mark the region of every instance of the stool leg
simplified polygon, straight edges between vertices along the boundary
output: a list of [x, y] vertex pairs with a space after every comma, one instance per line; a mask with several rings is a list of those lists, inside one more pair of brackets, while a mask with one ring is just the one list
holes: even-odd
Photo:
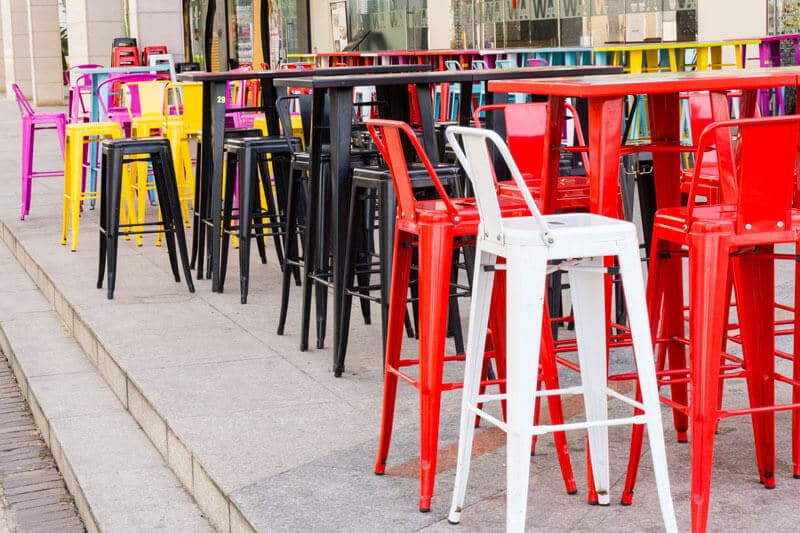
[[359, 299], [363, 320], [365, 325], [370, 325], [371, 321], [370, 302], [368, 298], [369, 292], [371, 262], [372, 252], [375, 250], [370, 245], [371, 238], [374, 233], [375, 200], [371, 191], [365, 191], [365, 197], [362, 202], [361, 211], [358, 215], [360, 218], [360, 228], [357, 233], [358, 237], [358, 246], [356, 252], [359, 256], [359, 263], [366, 265], [366, 269], [357, 274], [358, 280], [359, 289], [362, 289], [358, 292], [364, 296]]
[[348, 217], [348, 228], [345, 248], [347, 252], [344, 260], [344, 272], [343, 276], [344, 292], [339, 324], [335, 325], [339, 330], [339, 336], [335, 335], [339, 342], [334, 351], [334, 362], [333, 367], [335, 377], [340, 377], [343, 372], [345, 356], [349, 338], [349, 329], [353, 296], [351, 292], [354, 288], [354, 280], [357, 261], [353, 258], [356, 239], [354, 237], [360, 229], [360, 219], [357, 214], [359, 204], [357, 187], [352, 188], [350, 206]]
[[510, 531], [523, 531], [525, 524], [530, 468], [530, 454], [536, 385], [536, 380], [538, 373], [546, 278], [546, 261], [539, 250], [516, 249], [507, 259], [507, 346], [507, 395], [508, 399], [507, 464], [507, 506], [506, 529]]
[[121, 196], [122, 168], [122, 153], [114, 149], [106, 162], [109, 167], [110, 175], [107, 180], [108, 189], [101, 192], [108, 195], [107, 202], [107, 268], [108, 272], [107, 283], [107, 299], [113, 299], [116, 280], [116, 267], [118, 248], [119, 219]]
[[[586, 417], [588, 422], [604, 421], [608, 419], [606, 387], [606, 379], [607, 373], [605, 347], [596, 341], [605, 337], [605, 322], [604, 275], [602, 269], [602, 258], [595, 258], [583, 264], [598, 268], [597, 272], [582, 270], [570, 270], [570, 283], [575, 321], [575, 326]], [[608, 429], [606, 425], [587, 429], [594, 484], [600, 505], [609, 505]]]
[[[70, 206], [69, 204], [71, 231], [72, 231], [71, 246], [71, 251], [76, 251], [78, 242], [79, 224], [80, 220], [82, 180], [80, 174], [76, 172], [70, 182]], [[72, 157], [72, 161], [82, 161], [82, 156], [80, 150], [81, 147], [79, 143], [74, 143]], [[93, 141], [92, 145], [98, 144]]]
[[442, 268], [442, 258], [452, 257], [454, 239], [449, 229], [440, 225], [419, 224], [420, 228], [419, 245], [419, 263], [418, 274], [419, 278], [420, 336], [419, 344], [420, 432], [420, 511], [425, 512], [429, 511], [434, 485], [436, 470], [445, 342], [447, 329], [448, 301], [451, 277], [449, 268]]
[[191, 276], [190, 263], [181, 215], [180, 200], [175, 179], [173, 167], [169, 150], [163, 149], [162, 156], [166, 162], [161, 163], [164, 169], [165, 177], [164, 184], [167, 195], [170, 214], [170, 223], [173, 229], [173, 234], [175, 238], [188, 290], [192, 293], [196, 291]]
[[[775, 337], [773, 312], [774, 292], [774, 246], [764, 246], [760, 251], [736, 256], [732, 259], [734, 286], [736, 290], [737, 310], [741, 333], [744, 365], [750, 372], [747, 382], [751, 408], [775, 406], [774, 379], [774, 351]], [[775, 412], [771, 411], [752, 415], [753, 428], [757, 461], [761, 481], [766, 488], [775, 488]]]
[[[201, 257], [203, 251], [201, 247], [203, 243], [202, 239], [204, 234], [201, 221], [203, 218], [203, 209], [205, 208], [204, 181], [202, 165], [201, 150], [202, 145], [199, 141], [197, 144], [197, 170], [194, 182], [194, 202], [192, 214], [192, 237], [191, 260], [191, 267], [195, 269], [199, 257]], [[197, 279], [202, 279], [202, 268], [197, 268]]]
[[251, 226], [253, 215], [253, 204], [257, 198], [257, 169], [253, 162], [254, 156], [252, 150], [244, 150], [243, 164], [238, 177], [239, 187], [239, 229], [238, 233], [239, 239], [240, 298], [242, 304], [246, 304], [249, 285]]
[[[793, 328], [794, 335], [793, 352], [793, 380], [795, 384], [800, 384], [800, 269], [795, 261], [794, 305], [795, 305]], [[793, 474], [795, 479], [800, 479], [800, 410], [794, 409], [792, 412], [792, 450]], [[800, 403], [800, 385], [795, 385], [792, 389], [792, 403]], [[800, 256], [800, 246], [795, 245], [796, 255]]]
[[288, 262], [297, 263], [299, 256], [298, 249], [297, 221], [296, 217], [299, 210], [298, 200], [299, 194], [300, 178], [293, 167], [290, 171], [287, 194], [286, 217], [286, 250], [282, 272], [281, 302], [277, 335], [283, 335], [287, 316], [289, 300], [289, 293], [292, 280], [292, 273], [298, 268]]
[[35, 136], [35, 129], [33, 124], [28, 120], [23, 120], [22, 140], [21, 169], [21, 199], [20, 220], [24, 220], [29, 211], [30, 205], [33, 158], [33, 148]]
[[[225, 188], [223, 202], [223, 215], [221, 220], [222, 228], [221, 236], [222, 240], [221, 245], [219, 279], [219, 293], [224, 292], [224, 286], [226, 278], [230, 241], [233, 228], [232, 216], [234, 193], [234, 179], [229, 179], [225, 181]], [[227, 176], [237, 176], [236, 168], [238, 163], [238, 157], [236, 152], [231, 151], [226, 154], [225, 166]]]
[[623, 284], [625, 301], [628, 309], [632, 311], [628, 316], [631, 330], [638, 378], [638, 384], [645, 410], [645, 415], [660, 507], [666, 531], [677, 532], [676, 519], [671, 495], [657, 383], [654, 364], [650, 328], [645, 314], [647, 309], [640, 263], [638, 244], [633, 236], [627, 246], [623, 247], [619, 255], [620, 276]]
[[[319, 184], [312, 181], [314, 176], [321, 173], [309, 172], [312, 177], [309, 181], [307, 189], [306, 204], [305, 230], [303, 238], [303, 254], [304, 258], [303, 271], [301, 326], [301, 336], [300, 351], [306, 351], [308, 347], [308, 340], [310, 325], [310, 312], [313, 281], [311, 277], [315, 270], [317, 250], [316, 238], [317, 234], [317, 225], [322, 222], [317, 219], [315, 210], [319, 195]], [[327, 179], [323, 176], [317, 177], [321, 180]]]
[[[330, 281], [332, 281], [332, 268], [330, 264], [330, 242], [327, 222], [330, 211], [330, 200], [331, 196], [330, 185], [330, 170], [328, 169], [320, 183], [319, 196], [317, 206], [317, 229], [315, 261], [315, 272], [319, 274], [331, 273]], [[324, 283], [313, 283], [316, 315], [316, 349], [323, 349], [326, 335], [328, 288]], [[338, 301], [333, 304], [338, 306]]]
[[[659, 231], [655, 231], [653, 236], [648, 277], [649, 282], [646, 288], [646, 299], [649, 318], [649, 330], [659, 337], [669, 339], [664, 330], [667, 325], [667, 316], [677, 314], [682, 321], [683, 310], [683, 303], [681, 298], [680, 307], [669, 307], [669, 304], [675, 304], [674, 299], [669, 302], [665, 301], [665, 294], [669, 286], [664, 282], [675, 278], [664, 274], [665, 266], [669, 268], [682, 268], [680, 263], [675, 264], [683, 259], [673, 257], [669, 251], [670, 244], [660, 238]], [[631, 432], [631, 442], [626, 479], [622, 494], [621, 501], [622, 505], [630, 505], [633, 499], [635, 483], [637, 478], [643, 443], [644, 427], [640, 424], [633, 424]], [[665, 341], [655, 345], [658, 351], [657, 370], [664, 370], [667, 346]], [[637, 401], [641, 400], [641, 390], [637, 381]], [[673, 409], [673, 414], [677, 427], [678, 420], [677, 409]], [[673, 386], [673, 398], [676, 390]], [[676, 323], [670, 319], [669, 324]], [[642, 413], [635, 411], [637, 415]], [[687, 418], [682, 414], [683, 419]]]
[[398, 376], [392, 370], [397, 369], [400, 361], [410, 272], [411, 266], [413, 236], [397, 230], [395, 236], [395, 241], [388, 320], [386, 349], [380, 437], [375, 472], [378, 476], [384, 473], [390, 445], [395, 407]]
[[480, 386], [481, 372], [483, 364], [491, 297], [494, 280], [494, 272], [488, 271], [483, 267], [493, 267], [495, 263], [495, 256], [481, 250], [479, 244], [476, 253], [477, 269], [475, 267], [472, 297], [470, 303], [470, 312], [463, 386], [456, 472], [452, 502], [447, 521], [454, 524], [459, 522], [464, 503], [469, 472], [475, 426], [474, 422], [475, 416], [469, 407], [476, 405]]
[[[257, 158], [258, 174], [258, 179], [255, 185], [257, 193], [255, 197], [258, 209], [254, 211], [258, 216], [261, 227], [258, 233], [263, 234], [258, 238], [259, 250], [263, 264], [267, 263], [265, 248], [267, 236], [271, 236], [279, 266], [283, 268], [284, 258], [284, 242], [282, 220], [270, 178], [269, 163], [263, 155]], [[275, 167], [275, 158], [272, 158], [272, 167]]]
[[[107, 250], [109, 231], [108, 218], [108, 203], [105, 194], [100, 197], [99, 238], [99, 255], [97, 285], [97, 289], [102, 289], [105, 273], [107, 257]], [[108, 175], [110, 166], [108, 160], [107, 154], [102, 154], [100, 191], [108, 191]]]
[[[556, 390], [560, 388], [554, 342], [548, 319], [549, 317], [548, 307], [545, 306], [541, 331], [542, 338], [540, 358], [541, 370], [541, 380], [547, 390]], [[553, 437], [565, 487], [567, 494], [577, 494], [577, 488], [571, 464], [567, 439], [564, 431], [553, 432]], [[561, 396], [557, 395], [551, 395], [547, 397], [550, 422], [554, 425], [564, 424], [564, 419]], [[531, 455], [534, 455], [535, 436], [531, 445]], [[538, 416], [538, 411], [535, 404], [535, 412]], [[539, 421], [534, 420], [534, 426]]]
[[702, 531], [706, 530], [711, 483], [715, 432], [718, 419], [716, 415], [720, 373], [719, 340], [724, 332], [725, 317], [730, 303], [725, 301], [725, 287], [727, 280], [729, 251], [718, 235], [705, 236], [690, 234], [689, 277], [692, 281], [690, 309], [690, 336], [692, 340], [691, 381], [692, 398], [690, 412], [692, 433], [691, 450], [692, 481], [691, 486], [691, 520], [693, 531]]
[[167, 161], [158, 154], [153, 154], [152, 159], [153, 177], [155, 189], [159, 205], [159, 211], [162, 212], [160, 219], [162, 226], [162, 232], [165, 236], [170, 264], [173, 275], [176, 282], [180, 281], [177, 256], [175, 245], [175, 236], [176, 227], [172, 207], [172, 199], [167, 190], [166, 176], [167, 172], [165, 168]]
[[[79, 147], [76, 155], [72, 145], [76, 144], [72, 135], [66, 137], [64, 176], [63, 195], [62, 228], [62, 233], [61, 244], [66, 245], [68, 234], [70, 217], [72, 181], [75, 177], [76, 172], [73, 170], [73, 166], [77, 165], [77, 177], [80, 178], [80, 170], [82, 167], [82, 159]], [[75, 160], [75, 155], [80, 156]]]
[[[254, 224], [264, 225], [264, 220], [263, 212], [266, 202], [265, 193], [260, 186], [261, 162], [264, 161], [264, 171], [268, 179], [269, 174], [268, 165], [263, 154], [255, 154], [253, 164], [255, 173], [252, 180], [254, 190], [250, 193], [253, 200], [251, 208], [252, 220], [251, 228]], [[267, 264], [266, 249], [266, 237], [264, 234], [265, 228], [254, 230], [253, 237], [256, 243], [258, 253], [262, 264]]]

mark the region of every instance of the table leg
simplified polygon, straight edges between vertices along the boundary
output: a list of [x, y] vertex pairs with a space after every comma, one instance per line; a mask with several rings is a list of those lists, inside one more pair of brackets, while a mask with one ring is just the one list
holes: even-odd
[[[647, 97], [649, 115], [648, 118], [652, 140], [659, 143], [680, 144], [680, 101], [678, 93], [670, 94], [652, 94]], [[680, 154], [676, 152], [669, 152], [655, 151], [652, 155], [656, 188], [656, 196], [658, 207], [676, 206], [680, 204], [680, 189], [679, 185], [680, 167]]]
[[211, 171], [210, 180], [211, 184], [210, 201], [207, 212], [211, 222], [211, 226], [208, 232], [211, 241], [209, 245], [210, 256], [208, 267], [210, 271], [212, 280], [212, 292], [218, 292], [220, 277], [219, 267], [220, 251], [220, 237], [222, 182], [225, 114], [226, 108], [226, 85], [224, 81], [212, 84], [211, 118], [210, 165], [203, 167]]
[[210, 83], [203, 83], [202, 135], [200, 145], [200, 152], [197, 164], [195, 192], [195, 204], [194, 209], [197, 214], [193, 219], [193, 233], [191, 257], [191, 267], [196, 268], [196, 279], [203, 279], [205, 272], [204, 268], [206, 229], [205, 222], [207, 218], [208, 200], [207, 195], [209, 182], [212, 178], [208, 173], [211, 166], [211, 131], [212, 127], [211, 112], [213, 96], [213, 91]]
[[[423, 135], [423, 145], [429, 158], [435, 166], [439, 163], [439, 154], [436, 137], [431, 100], [430, 88], [430, 84], [418, 84], [416, 88], [420, 118], [422, 123]], [[463, 98], [471, 94], [471, 85], [467, 89], [467, 93], [462, 83], [461, 92], [461, 109], [470, 109], [470, 101]]]
[[[347, 224], [347, 217], [351, 192], [350, 157], [350, 149], [352, 106], [352, 87], [330, 90], [331, 159], [331, 203], [334, 211], [329, 219], [332, 256], [332, 279], [334, 302], [333, 308], [334, 324], [339, 324], [344, 290], [343, 268], [344, 266]], [[338, 331], [335, 327], [334, 347], [339, 345]]]
[[310, 162], [308, 192], [306, 199], [305, 231], [303, 241], [303, 284], [300, 351], [307, 351], [308, 343], [310, 316], [310, 305], [312, 285], [312, 276], [315, 270], [315, 245], [316, 225], [322, 223], [314, 216], [319, 188], [319, 183], [322, 178], [321, 168], [323, 135], [325, 127], [323, 124], [326, 92], [321, 89], [313, 92], [311, 127], [312, 127], [310, 146]]
[[[598, 97], [589, 99], [589, 152], [590, 212], [616, 218], [618, 217], [617, 202], [619, 190], [618, 180], [623, 117], [623, 99], [619, 97]], [[561, 128], [552, 132], [554, 142], [550, 143], [548, 138], [545, 139], [546, 146], [556, 146], [560, 143]], [[557, 160], [550, 163], [556, 168], [547, 167], [552, 176], [557, 174]], [[554, 128], [551, 121], [549, 129]]]

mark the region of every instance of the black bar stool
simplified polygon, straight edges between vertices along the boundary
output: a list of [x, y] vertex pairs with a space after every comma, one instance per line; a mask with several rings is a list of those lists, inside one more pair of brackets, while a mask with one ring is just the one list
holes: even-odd
[[[102, 142], [102, 152], [99, 265], [97, 287], [101, 290], [105, 271], [107, 266], [107, 297], [112, 300], [115, 288], [118, 245], [119, 234], [125, 235], [164, 232], [171, 266], [176, 282], [180, 282], [175, 240], [179, 252], [185, 278], [190, 292], [194, 292], [184, 231], [179, 197], [169, 141], [165, 139], [142, 139], [108, 140]], [[120, 224], [121, 197], [124, 165], [130, 163], [140, 163], [144, 161], [151, 162], [162, 222]], [[135, 229], [143, 226], [159, 226], [154, 230]]]
[[[394, 231], [397, 206], [390, 170], [375, 166], [355, 169], [353, 173], [353, 185], [348, 223], [344, 277], [345, 283], [345, 295], [342, 304], [341, 323], [334, 326], [340, 328], [339, 345], [334, 348], [333, 374], [338, 377], [342, 375], [349, 337], [350, 316], [353, 296], [357, 297], [363, 302], [371, 301], [380, 305], [383, 346], [385, 347], [391, 274], [394, 243]], [[409, 168], [409, 176], [417, 198], [436, 197], [432, 181], [425, 169], [412, 164]], [[435, 170], [441, 183], [456, 194], [460, 189], [460, 170], [456, 165], [439, 165]], [[463, 342], [458, 312], [455, 300], [451, 298], [450, 315], [451, 329], [458, 348], [463, 352]], [[377, 220], [379, 249], [377, 254], [373, 243], [375, 204], [378, 212]], [[379, 276], [378, 285], [370, 285], [369, 278], [376, 272]], [[362, 312], [367, 325], [369, 310], [362, 305]], [[407, 322], [407, 331], [412, 329]], [[379, 295], [371, 295], [377, 291]]]
[[[210, 251], [212, 247], [208, 246], [208, 253], [206, 253], [206, 242], [210, 237], [210, 231], [206, 231], [212, 222], [212, 211], [210, 206], [212, 177], [204, 175], [207, 173], [200, 167], [201, 146], [198, 142], [197, 151], [198, 168], [196, 174], [193, 208], [191, 263], [192, 269], [197, 265], [196, 279], [211, 278]], [[224, 133], [224, 140], [235, 138], [253, 137], [263, 135], [260, 129], [226, 129]], [[216, 207], [221, 210], [222, 205]], [[207, 264], [207, 271], [203, 266]]]
[[[327, 146], [323, 144], [320, 178], [318, 183], [311, 183], [308, 178], [311, 168], [310, 152], [305, 151], [293, 153], [287, 196], [286, 222], [287, 242], [283, 277], [280, 316], [276, 334], [283, 335], [288, 311], [289, 296], [292, 274], [309, 262], [311, 266], [308, 277], [304, 279], [301, 316], [301, 335], [300, 350], [305, 351], [308, 347], [310, 323], [312, 288], [314, 293], [316, 316], [317, 348], [323, 348], [327, 321], [327, 297], [332, 278], [327, 221], [331, 209], [329, 180], [330, 154]], [[311, 101], [310, 94], [279, 98], [277, 103], [278, 113], [284, 132], [291, 131], [291, 125], [289, 109], [293, 101], [299, 101], [306, 145], [309, 140], [310, 105]], [[378, 151], [366, 149], [353, 149], [351, 153], [351, 167], [367, 166], [377, 161]], [[303, 250], [300, 254], [294, 237], [302, 232]], [[306, 232], [306, 227], [314, 227], [314, 232]], [[323, 143], [327, 143], [327, 135], [323, 135]]]
[[[239, 238], [239, 259], [241, 304], [246, 303], [249, 283], [250, 239], [255, 238], [261, 251], [264, 247], [264, 238], [270, 235], [273, 239], [279, 263], [283, 269], [284, 261], [284, 248], [282, 240], [285, 235], [284, 214], [274, 193], [267, 163], [282, 160], [288, 162], [292, 153], [300, 148], [300, 140], [291, 138], [255, 137], [230, 139], [225, 142], [226, 172], [227, 178], [225, 188], [222, 222], [222, 240], [219, 293], [223, 291], [226, 274], [230, 235], [236, 233]], [[239, 199], [238, 215], [233, 214], [234, 189], [237, 182]], [[266, 205], [262, 205], [259, 190], [259, 182], [263, 187]], [[276, 188], [280, 191], [279, 180], [276, 176]], [[262, 255], [262, 262], [266, 262], [266, 255]], [[235, 226], [233, 220], [238, 219]]]

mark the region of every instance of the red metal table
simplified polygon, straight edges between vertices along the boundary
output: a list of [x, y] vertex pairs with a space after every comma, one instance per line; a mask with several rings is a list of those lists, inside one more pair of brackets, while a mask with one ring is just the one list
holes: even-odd
[[[714, 120], [729, 119], [729, 107], [726, 92], [730, 90], [743, 90], [740, 116], [753, 116], [757, 89], [797, 85], [800, 68], [790, 67], [752, 70], [729, 70], [632, 75], [628, 74], [553, 78], [541, 80], [489, 80], [488, 91], [505, 93], [512, 92], [548, 96], [550, 104], [545, 145], [550, 147], [544, 158], [547, 178], [543, 183], [543, 206], [546, 212], [552, 212], [554, 188], [548, 185], [557, 179], [564, 100], [569, 97], [588, 98], [589, 120], [590, 207], [595, 213], [616, 217], [619, 188], [619, 161], [624, 152], [633, 148], [621, 146], [625, 96], [636, 94], [647, 95], [649, 120], [652, 143], [635, 149], [653, 152], [657, 205], [661, 207], [678, 205], [680, 198], [679, 184], [680, 166], [680, 92], [709, 91]], [[720, 142], [719, 157], [730, 157], [730, 151], [725, 149], [726, 143]], [[723, 189], [732, 180], [733, 176], [721, 176]]]

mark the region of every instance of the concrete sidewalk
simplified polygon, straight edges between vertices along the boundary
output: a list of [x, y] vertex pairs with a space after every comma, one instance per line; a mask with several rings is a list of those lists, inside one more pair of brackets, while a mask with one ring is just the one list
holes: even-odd
[[[165, 249], [156, 247], [151, 235], [142, 247], [121, 241], [116, 294], [112, 302], [96, 287], [98, 211], [83, 211], [78, 252], [60, 246], [62, 183], [59, 178], [34, 181], [31, 213], [24, 222], [19, 221], [19, 122], [14, 102], [0, 102], [0, 125], [7, 141], [0, 147], [0, 225], [5, 242], [125, 408], [132, 415], [211, 523], [220, 531], [383, 531], [387, 530], [494, 531], [504, 528], [505, 499], [504, 436], [494, 429], [480, 429], [481, 452], [474, 461], [461, 527], [446, 523], [453, 482], [460, 392], [444, 394], [440, 437], [440, 466], [431, 513], [418, 513], [418, 401], [415, 389], [401, 383], [387, 476], [373, 475], [379, 425], [382, 378], [380, 325], [364, 326], [357, 312], [353, 316], [345, 376], [337, 380], [331, 373], [331, 349], [299, 351], [300, 289], [293, 290], [286, 335], [276, 336], [280, 285], [279, 269], [273, 253], [265, 266], [253, 258], [248, 305], [239, 304], [235, 256], [231, 256], [226, 293], [211, 293], [209, 280], [196, 281], [196, 294], [172, 281]], [[661, 525], [649, 455], [643, 457], [634, 505], [625, 508], [618, 503], [625, 475], [629, 429], [611, 430], [612, 506], [605, 508], [586, 505], [584, 435], [568, 436], [579, 495], [565, 495], [551, 437], [542, 438], [532, 462], [528, 527], [538, 531], [659, 530]], [[795, 514], [800, 486], [791, 476], [790, 415], [778, 414], [776, 490], [766, 491], [758, 483], [749, 417], [723, 420], [717, 440], [710, 523], [712, 530], [760, 531], [767, 523], [773, 531], [797, 531]], [[689, 447], [675, 442], [670, 413], [663, 409], [672, 488], [681, 531], [689, 529]], [[61, 164], [54, 137], [37, 138], [37, 165], [54, 166]], [[726, 386], [725, 404], [742, 405], [748, 400], [742, 383]], [[783, 301], [792, 301], [791, 270], [780, 270], [778, 282]], [[461, 366], [454, 365], [446, 371], [448, 379], [460, 380]], [[626, 353], [614, 354], [614, 365], [625, 365]], [[576, 415], [581, 409], [574, 403], [567, 407]], [[415, 350], [415, 341], [406, 340], [408, 349]], [[16, 303], [25, 295], [8, 295]], [[779, 341], [791, 345], [790, 337]]]

